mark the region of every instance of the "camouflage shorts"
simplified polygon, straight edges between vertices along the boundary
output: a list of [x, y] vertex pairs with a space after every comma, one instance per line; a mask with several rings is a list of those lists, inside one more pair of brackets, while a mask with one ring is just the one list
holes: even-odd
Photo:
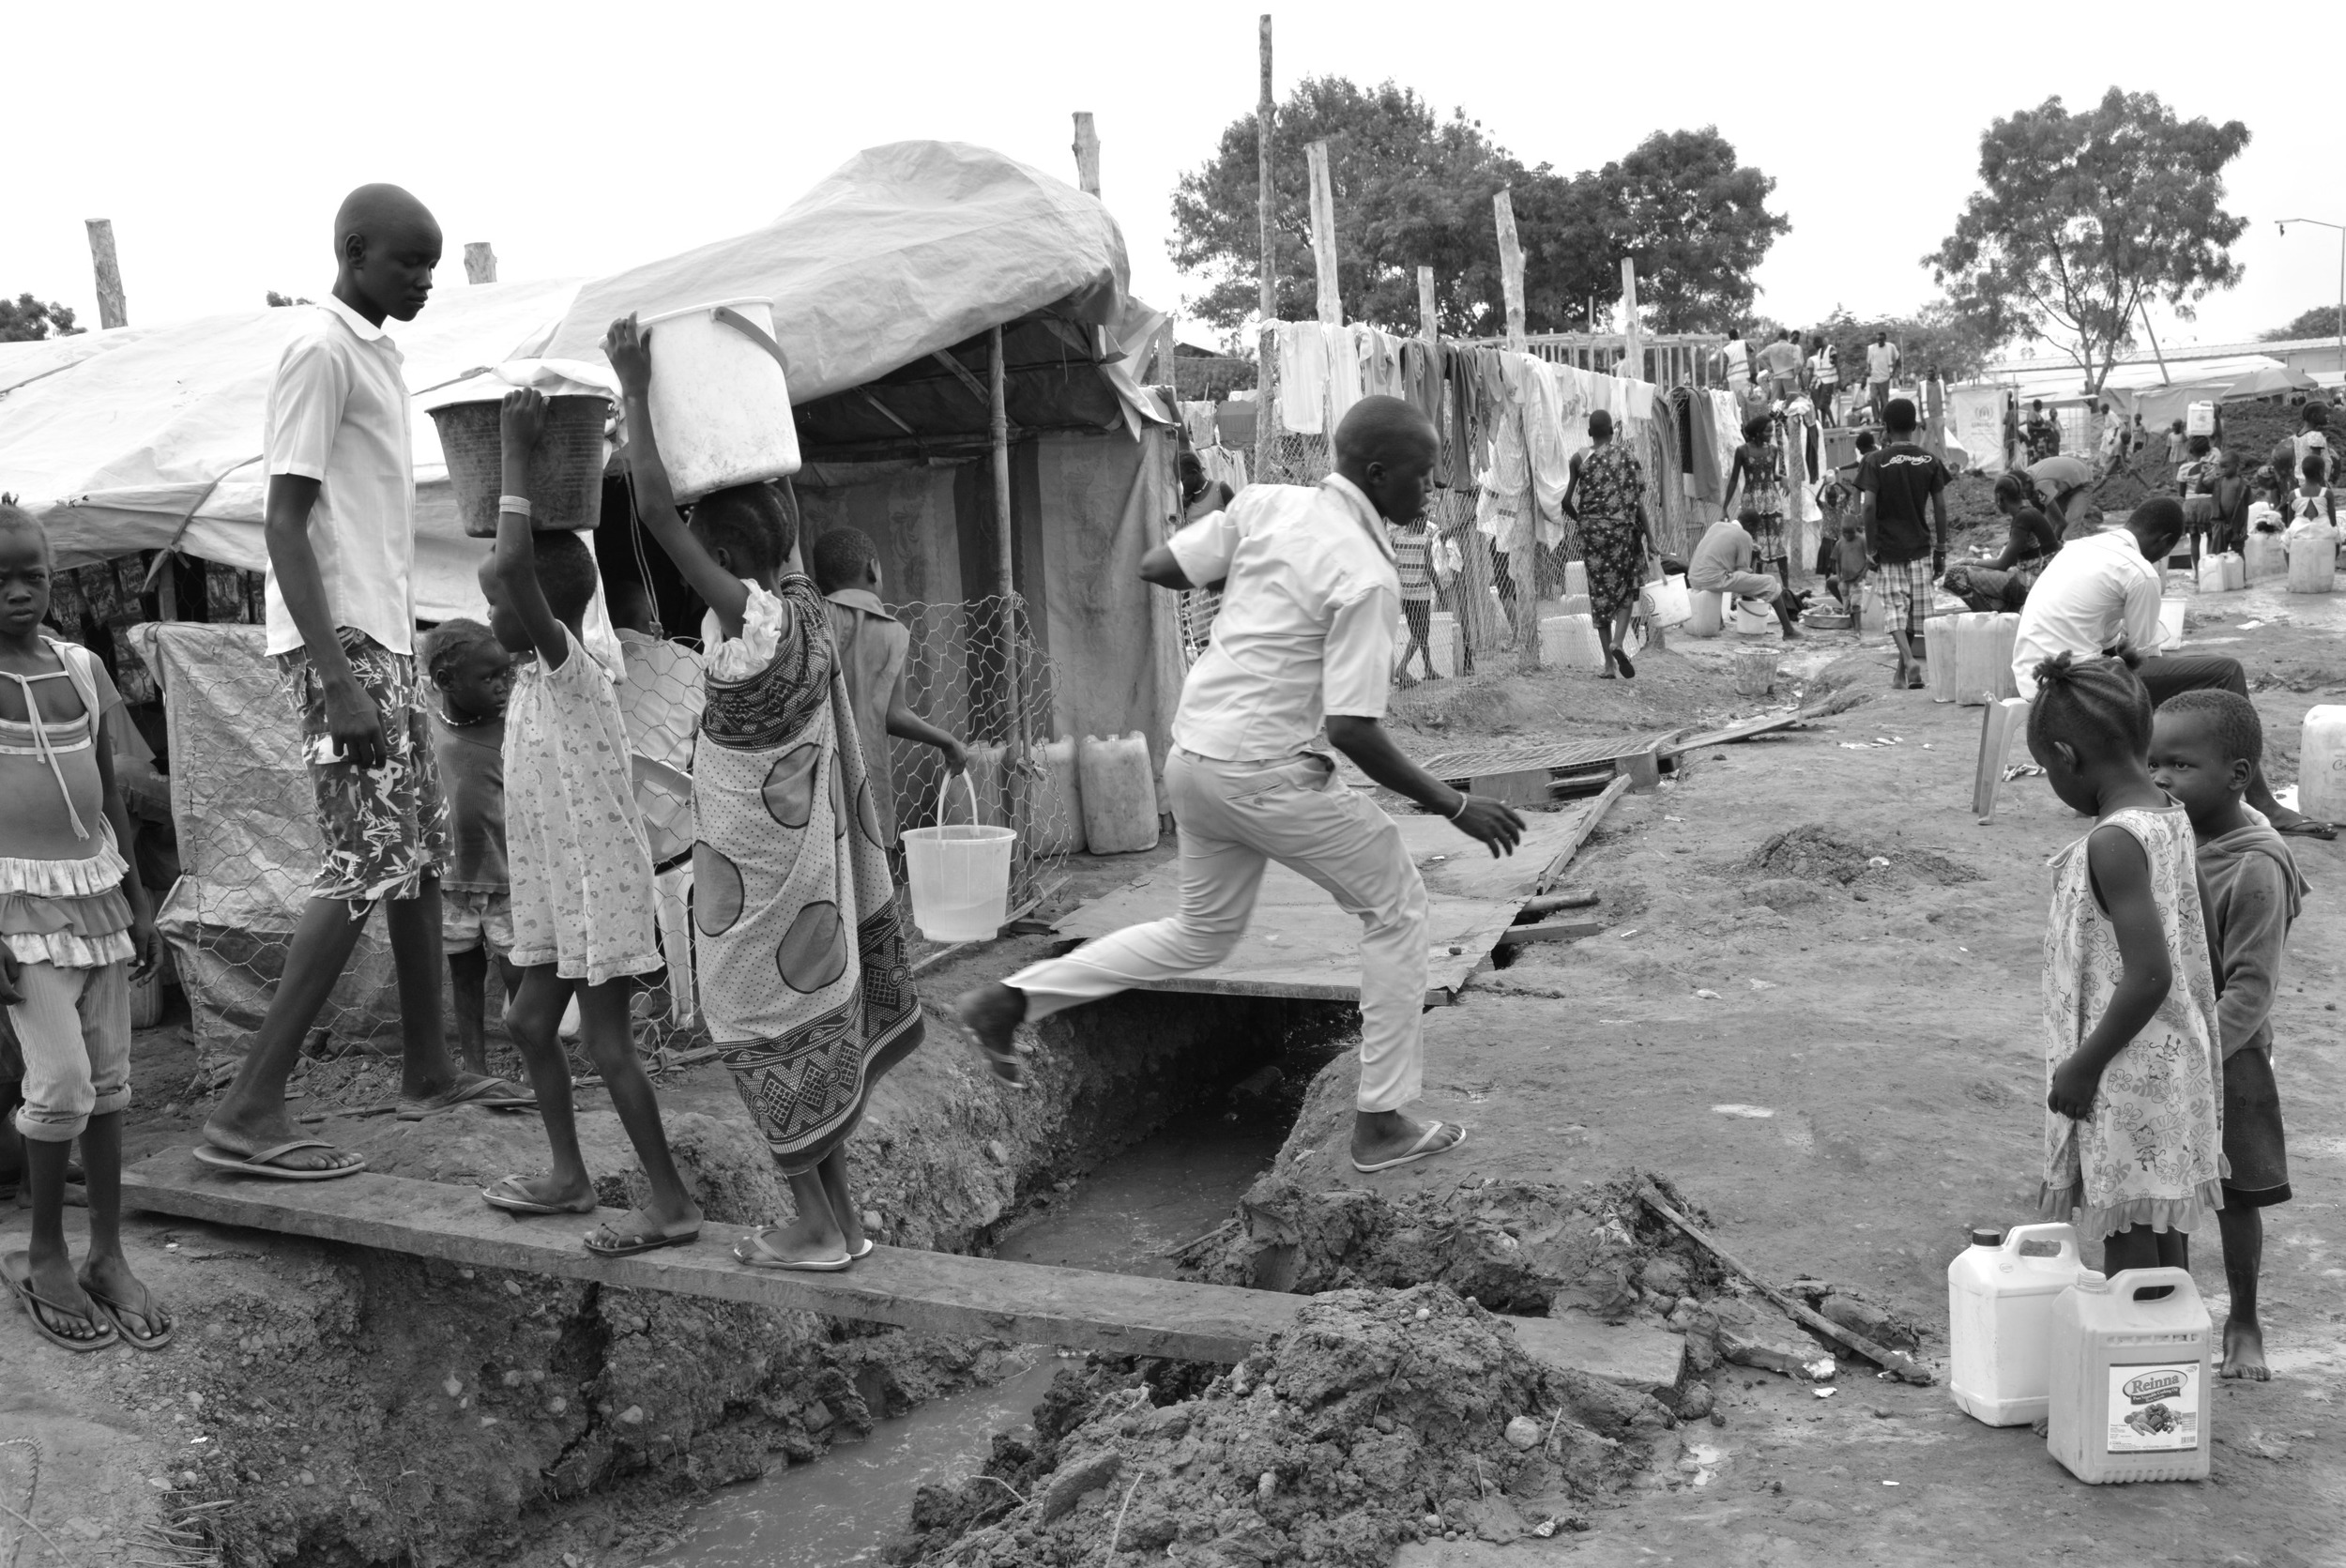
[[323, 862], [311, 889], [312, 897], [352, 903], [357, 913], [383, 897], [397, 900], [416, 897], [421, 878], [439, 874], [447, 853], [447, 814], [437, 778], [423, 688], [413, 657], [390, 652], [363, 633], [343, 627], [339, 635], [354, 673], [377, 706], [384, 726], [385, 762], [380, 769], [363, 769], [345, 760], [320, 760], [330, 742], [324, 694], [305, 648], [278, 656], [282, 689], [297, 712], [314, 799], [315, 823], [323, 845]]

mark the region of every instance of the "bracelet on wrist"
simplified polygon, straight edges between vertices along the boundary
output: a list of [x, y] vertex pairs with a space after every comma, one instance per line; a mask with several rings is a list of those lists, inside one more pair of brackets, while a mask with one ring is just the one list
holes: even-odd
[[1465, 792], [1460, 792], [1460, 799], [1456, 809], [1448, 814], [1448, 820], [1455, 823], [1459, 820], [1472, 799], [1470, 795]]
[[498, 505], [500, 512], [512, 512], [527, 519], [534, 518], [532, 503], [528, 497], [510, 494], [500, 495]]

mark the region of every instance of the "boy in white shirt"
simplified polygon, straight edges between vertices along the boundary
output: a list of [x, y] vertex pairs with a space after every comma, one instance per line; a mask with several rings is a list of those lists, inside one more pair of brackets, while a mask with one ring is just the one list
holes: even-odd
[[427, 301], [443, 244], [437, 221], [419, 201], [399, 187], [373, 184], [346, 197], [334, 221], [338, 274], [332, 294], [286, 345], [272, 381], [266, 418], [267, 647], [299, 718], [325, 853], [267, 1014], [229, 1090], [206, 1125], [202, 1162], [271, 1179], [315, 1181], [360, 1170], [365, 1159], [304, 1135], [284, 1110], [284, 1088], [315, 1017], [348, 962], [374, 903], [385, 900], [401, 997], [404, 1058], [401, 1116], [410, 1119], [461, 1104], [514, 1108], [535, 1104], [528, 1092], [499, 1079], [461, 1072], [449, 1055], [442, 1023], [443, 962], [439, 876], [448, 835], [428, 721], [428, 692], [414, 661], [414, 497], [408, 392], [384, 320], [412, 321]]

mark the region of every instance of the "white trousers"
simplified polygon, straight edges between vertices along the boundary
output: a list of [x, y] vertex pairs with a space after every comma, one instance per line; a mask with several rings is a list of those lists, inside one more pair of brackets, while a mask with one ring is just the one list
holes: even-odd
[[1275, 860], [1325, 889], [1363, 923], [1361, 993], [1363, 1022], [1359, 1110], [1394, 1111], [1421, 1096], [1423, 1076], [1422, 1013], [1428, 972], [1428, 900], [1393, 819], [1366, 799], [1340, 786], [1330, 759], [1314, 754], [1273, 762], [1218, 762], [1175, 749], [1164, 775], [1179, 832], [1180, 909], [1174, 917], [1117, 931], [1061, 958], [1036, 963], [1006, 982], [1028, 996], [1028, 1018], [1038, 1019], [1074, 1005], [1210, 967], [1228, 955], [1247, 927], [1267, 862]]

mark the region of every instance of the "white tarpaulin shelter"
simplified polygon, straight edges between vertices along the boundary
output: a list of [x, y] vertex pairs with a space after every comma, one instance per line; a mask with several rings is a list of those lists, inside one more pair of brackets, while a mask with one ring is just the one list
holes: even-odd
[[[12, 492], [47, 527], [61, 565], [73, 566], [175, 543], [197, 556], [249, 570], [262, 570], [265, 478], [259, 463], [267, 389], [283, 345], [312, 307], [293, 306], [203, 319], [168, 327], [130, 328], [10, 346], [0, 358], [0, 492]], [[566, 306], [578, 286], [573, 280], [441, 288], [415, 322], [387, 324], [404, 357], [407, 386], [417, 394], [506, 358]], [[473, 574], [484, 542], [465, 538], [452, 508], [435, 429], [418, 398], [413, 444], [419, 487], [417, 603], [427, 620], [482, 611]]]
[[769, 298], [792, 401], [799, 404], [859, 386], [1010, 320], [1066, 301], [1083, 303], [1067, 313], [1096, 322], [1114, 320], [1130, 275], [1120, 230], [1099, 200], [993, 151], [966, 144], [924, 141], [891, 144], [856, 154], [766, 227], [594, 281], [582, 287], [548, 340], [530, 351], [562, 358], [597, 359], [609, 321], [631, 312], [650, 314], [728, 298]]

